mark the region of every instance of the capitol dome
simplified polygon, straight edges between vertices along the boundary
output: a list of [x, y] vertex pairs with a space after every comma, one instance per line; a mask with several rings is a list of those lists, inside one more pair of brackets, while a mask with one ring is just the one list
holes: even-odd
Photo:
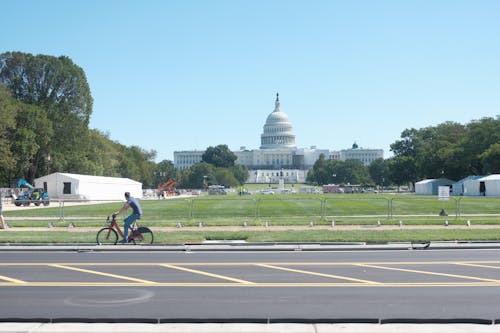
[[263, 130], [263, 134], [261, 134], [261, 149], [277, 149], [288, 148], [292, 149], [296, 148], [295, 143], [295, 136], [292, 131], [292, 126], [287, 115], [280, 110], [279, 94], [277, 94], [274, 111], [267, 117]]

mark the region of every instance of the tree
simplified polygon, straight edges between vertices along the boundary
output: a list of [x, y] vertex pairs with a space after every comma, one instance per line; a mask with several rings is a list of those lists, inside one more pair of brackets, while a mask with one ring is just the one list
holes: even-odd
[[6, 89], [4, 85], [0, 84], [0, 152], [2, 156], [0, 164], [1, 165], [0, 178], [5, 183], [10, 183], [13, 179], [20, 178], [25, 178], [32, 182], [34, 175], [34, 168], [39, 166], [33, 164], [37, 161], [41, 161], [44, 169], [47, 165], [42, 162], [47, 160], [41, 152], [41, 147], [45, 147], [48, 143], [53, 133], [51, 123], [47, 118], [43, 110], [39, 107], [21, 102], [11, 97], [11, 93]]
[[482, 157], [480, 156], [490, 148], [490, 146], [500, 142], [500, 115], [495, 118], [484, 118], [480, 120], [473, 121], [466, 126], [467, 130], [467, 134], [462, 144], [464, 155], [469, 158], [465, 165], [468, 167], [468, 172], [477, 175], [482, 175], [488, 173], [487, 167], [482, 163], [488, 160], [483, 158], [490, 154], [488, 153]]
[[239, 181], [236, 179], [230, 169], [226, 168], [216, 168], [215, 172], [215, 176], [217, 180], [217, 183], [226, 187], [236, 187], [241, 185]]
[[371, 179], [369, 175], [368, 169], [360, 160], [354, 159], [348, 159], [341, 164], [343, 169], [343, 173], [345, 173], [345, 181], [351, 184], [356, 184], [365, 185], [369, 184]]
[[321, 185], [330, 183], [330, 180], [333, 174], [329, 170], [328, 162], [325, 158], [324, 154], [320, 154], [318, 160], [314, 163], [313, 167], [309, 172], [307, 176], [307, 181]]
[[483, 166], [484, 173], [496, 174], [500, 173], [500, 143], [494, 143], [487, 149], [483, 153], [479, 155], [479, 157]]
[[374, 183], [380, 186], [384, 186], [389, 180], [389, 165], [387, 161], [381, 158], [375, 160], [368, 166], [368, 170], [370, 174], [370, 176]]
[[208, 147], [205, 152], [202, 156], [202, 161], [213, 165], [217, 167], [229, 168], [234, 166], [237, 156], [233, 152], [229, 150], [228, 146], [222, 144], [215, 147]]
[[164, 183], [165, 182], [170, 179], [177, 179], [177, 172], [172, 161], [167, 160], [163, 160], [155, 166], [153, 183], [155, 188], [159, 185]]
[[187, 188], [195, 188], [200, 189], [213, 184], [217, 184], [217, 180], [214, 166], [205, 162], [200, 162], [191, 166], [191, 167], [185, 181], [182, 187]]
[[236, 164], [231, 168], [230, 169], [232, 172], [237, 181], [238, 181], [239, 185], [243, 185], [249, 177], [249, 173], [248, 168], [244, 165], [238, 164]]
[[416, 165], [414, 157], [404, 156], [396, 156], [388, 160], [389, 165], [390, 177], [391, 182], [399, 186], [400, 186], [406, 183], [413, 183], [416, 178]]
[[124, 145], [119, 156], [121, 157], [120, 166], [120, 170], [122, 177], [130, 178], [143, 183], [143, 187], [149, 188], [153, 187], [153, 172], [156, 164], [153, 161], [156, 156], [156, 151], [146, 151], [137, 146], [125, 147]]
[[46, 163], [47, 156], [51, 155], [51, 163], [55, 169], [63, 171], [74, 171], [75, 166], [86, 163], [86, 155], [85, 148], [88, 143], [88, 125], [92, 109], [93, 102], [88, 84], [83, 70], [72, 62], [69, 58], [64, 56], [58, 57], [17, 52], [0, 53], [0, 82], [6, 85], [12, 93], [14, 98], [22, 102], [39, 106], [51, 123], [53, 133], [47, 145], [39, 145], [39, 150], [32, 160], [30, 167], [30, 177], [35, 177], [46, 171], [38, 169]]
[[15, 117], [17, 112], [16, 107], [17, 107], [15, 99], [11, 98], [10, 94], [4, 86], [0, 84], [0, 157], [0, 188], [3, 184], [7, 184], [10, 180], [10, 174], [14, 169], [16, 160], [12, 148], [11, 133], [15, 131], [16, 125], [16, 121]]

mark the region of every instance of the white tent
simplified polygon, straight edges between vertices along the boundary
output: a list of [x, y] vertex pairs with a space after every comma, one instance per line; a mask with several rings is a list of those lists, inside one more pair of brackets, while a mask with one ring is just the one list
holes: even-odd
[[474, 176], [469, 176], [454, 183], [452, 189], [452, 194], [458, 196], [465, 195], [466, 189], [466, 184], [467, 184], [472, 181], [473, 181], [481, 178], [485, 176], [480, 176], [472, 175]]
[[126, 178], [95, 176], [65, 173], [54, 173], [46, 176], [35, 179], [35, 187], [45, 188], [48, 192], [50, 199], [63, 199], [86, 200], [124, 200], [124, 193], [129, 191], [133, 197], [142, 198], [142, 183]]
[[438, 179], [425, 179], [416, 183], [415, 184], [415, 193], [419, 195], [436, 195], [438, 194], [439, 186], [451, 186], [454, 182], [448, 179], [444, 178], [440, 178]]
[[476, 179], [473, 180], [464, 184], [464, 195], [469, 196], [500, 196], [500, 174], [495, 174]]

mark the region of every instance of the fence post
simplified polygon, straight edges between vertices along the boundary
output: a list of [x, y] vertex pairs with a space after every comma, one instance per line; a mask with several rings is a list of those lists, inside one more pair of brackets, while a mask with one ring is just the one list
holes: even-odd
[[62, 200], [60, 200], [58, 201], [59, 205], [59, 219], [60, 221], [64, 221], [64, 201]]
[[193, 220], [193, 215], [194, 217], [193, 213], [194, 199], [189, 199], [190, 201], [190, 207], [188, 219], [191, 220]]
[[323, 198], [318, 199], [321, 201], [321, 218], [322, 220], [326, 220], [326, 200], [327, 199]]
[[254, 221], [258, 220], [257, 219], [257, 200], [253, 198], [252, 199], [254, 203]]
[[256, 199], [256, 220], [261, 218], [260, 213], [260, 206], [261, 198], [257, 198], [259, 199]]
[[388, 218], [391, 219], [392, 219], [393, 213], [392, 208], [393, 210], [393, 205], [392, 205], [394, 198], [387, 199], [388, 201]]

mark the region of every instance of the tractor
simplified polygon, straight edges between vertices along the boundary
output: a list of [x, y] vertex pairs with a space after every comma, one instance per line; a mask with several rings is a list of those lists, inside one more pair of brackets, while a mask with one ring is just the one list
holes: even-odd
[[20, 178], [17, 185], [21, 190], [19, 195], [14, 202], [16, 206], [22, 206], [20, 205], [29, 206], [32, 202], [35, 206], [39, 206], [42, 204], [47, 207], [50, 203], [48, 193], [44, 189], [40, 188], [36, 188], [25, 180]]

